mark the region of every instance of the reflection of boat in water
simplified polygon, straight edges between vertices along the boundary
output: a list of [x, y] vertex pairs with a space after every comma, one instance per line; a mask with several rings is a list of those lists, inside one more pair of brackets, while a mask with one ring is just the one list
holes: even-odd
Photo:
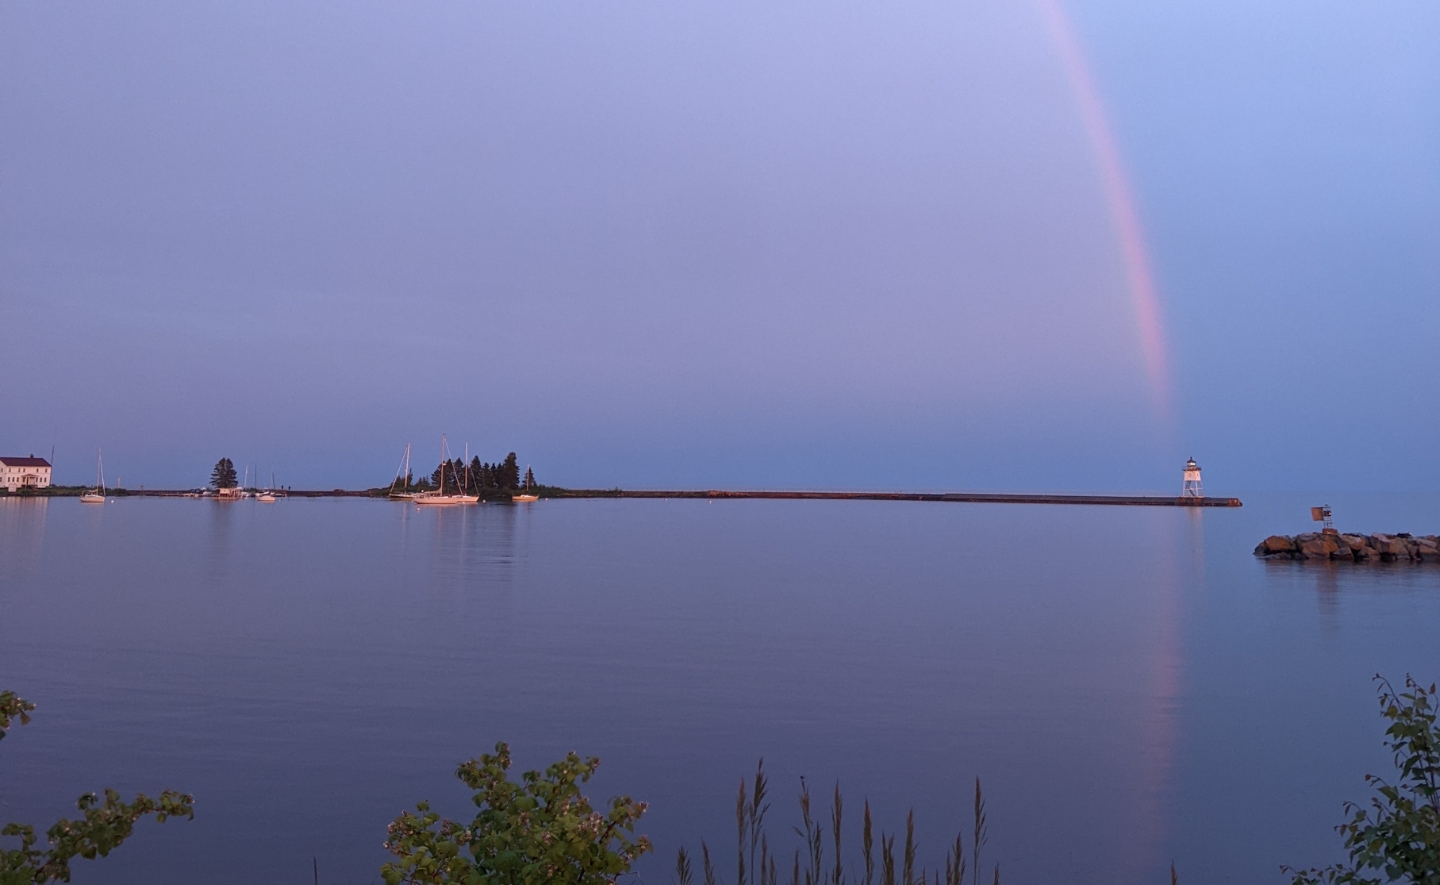
[[418, 505], [453, 505], [478, 503], [479, 495], [464, 494], [469, 488], [462, 488], [460, 479], [458, 475], [452, 475], [451, 479], [455, 493], [446, 493], [446, 470], [448, 466], [454, 474], [454, 469], [449, 462], [446, 438], [442, 433], [441, 461], [437, 491], [415, 494], [412, 499]]
[[96, 487], [85, 492], [80, 497], [81, 503], [105, 503], [105, 488], [103, 476], [103, 462], [100, 449], [97, 448], [97, 468]]

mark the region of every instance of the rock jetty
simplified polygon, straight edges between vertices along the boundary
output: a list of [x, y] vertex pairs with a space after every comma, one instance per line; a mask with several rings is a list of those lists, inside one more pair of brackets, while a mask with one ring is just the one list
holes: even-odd
[[1276, 535], [1267, 538], [1254, 549], [1255, 555], [1270, 559], [1313, 560], [1330, 560], [1352, 562], [1421, 562], [1440, 563], [1440, 540], [1435, 536], [1414, 536], [1408, 533], [1364, 535], [1326, 532], [1322, 533], [1306, 533], [1291, 537]]

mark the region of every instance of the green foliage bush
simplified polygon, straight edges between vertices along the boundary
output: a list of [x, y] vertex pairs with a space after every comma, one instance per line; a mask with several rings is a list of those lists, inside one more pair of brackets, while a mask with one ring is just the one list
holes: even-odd
[[607, 813], [595, 811], [578, 786], [588, 781], [600, 762], [596, 757], [582, 759], [573, 752], [542, 771], [525, 771], [518, 785], [507, 779], [511, 761], [508, 744], [498, 743], [494, 755], [484, 755], [461, 764], [455, 775], [474, 792], [473, 801], [479, 810], [471, 824], [462, 824], [441, 817], [422, 801], [413, 812], [404, 812], [389, 826], [386, 847], [397, 859], [384, 865], [381, 871], [386, 885], [451, 885], [536, 885], [559, 882], [587, 885], [611, 884], [652, 846], [645, 836], [633, 837], [634, 827], [648, 806], [624, 796], [612, 799]]
[[1426, 688], [1407, 676], [1404, 691], [1397, 692], [1389, 682], [1377, 675], [1382, 716], [1390, 723], [1385, 733], [1398, 775], [1393, 784], [1373, 774], [1364, 778], [1377, 791], [1367, 806], [1347, 802], [1344, 807], [1350, 819], [1335, 828], [1343, 836], [1348, 855], [1347, 863], [1300, 871], [1282, 868], [1293, 876], [1293, 885], [1377, 885], [1394, 882], [1440, 885], [1440, 728], [1437, 723], [1435, 683]]
[[[113, 790], [105, 789], [103, 802], [93, 793], [83, 794], [76, 803], [83, 816], [74, 820], [62, 818], [47, 830], [47, 844], [40, 849], [34, 826], [10, 823], [0, 829], [0, 836], [20, 838], [19, 848], [0, 848], [0, 885], [39, 885], [50, 882], [71, 880], [70, 861], [77, 857], [88, 859], [106, 856], [132, 834], [135, 823], [141, 818], [153, 814], [160, 823], [173, 816], [184, 816], [193, 820], [193, 796], [167, 790], [154, 800], [141, 793], [128, 804]], [[18, 718], [21, 725], [28, 724], [35, 705], [9, 691], [0, 692], [0, 738], [4, 737], [13, 719]]]

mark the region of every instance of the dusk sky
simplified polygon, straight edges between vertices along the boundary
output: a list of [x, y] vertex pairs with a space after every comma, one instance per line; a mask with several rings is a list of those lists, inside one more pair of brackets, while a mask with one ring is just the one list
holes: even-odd
[[299, 489], [386, 484], [408, 441], [428, 471], [441, 437], [490, 461], [514, 449], [543, 482], [578, 487], [1178, 491], [1183, 460], [1195, 456], [1214, 495], [1258, 489], [1440, 490], [1440, 3], [1415, 2], [769, 2], [81, 3], [0, 0], [0, 454], [55, 454], [60, 483], [88, 483], [101, 446], [110, 478], [131, 487], [199, 487], [221, 455]]

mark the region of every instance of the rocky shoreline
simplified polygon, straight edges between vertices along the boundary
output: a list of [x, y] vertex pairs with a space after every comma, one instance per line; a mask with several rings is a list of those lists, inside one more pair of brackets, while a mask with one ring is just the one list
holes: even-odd
[[1433, 535], [1415, 536], [1408, 533], [1363, 535], [1345, 533], [1311, 533], [1290, 536], [1269, 536], [1254, 549], [1255, 555], [1270, 559], [1309, 560], [1327, 560], [1353, 562], [1440, 562], [1440, 539]]

